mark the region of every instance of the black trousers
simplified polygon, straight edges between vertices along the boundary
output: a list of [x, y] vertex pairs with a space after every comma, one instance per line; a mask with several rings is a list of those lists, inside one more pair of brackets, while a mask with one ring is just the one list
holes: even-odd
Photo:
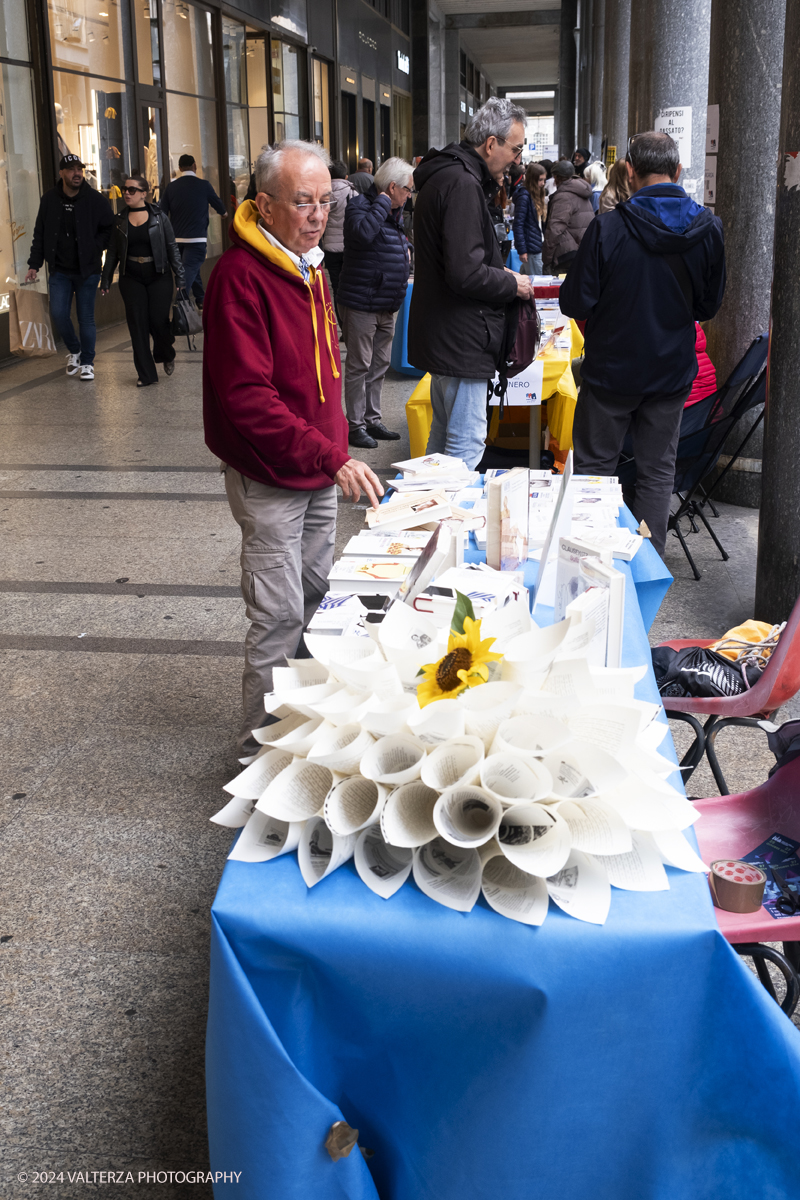
[[638, 520], [645, 521], [651, 532], [653, 546], [663, 556], [665, 546], [681, 420], [689, 389], [670, 395], [615, 395], [605, 392], [599, 394], [583, 381], [580, 391], [573, 424], [574, 469], [576, 473], [606, 476], [615, 474], [626, 435], [630, 431], [636, 468], [635, 492], [631, 495], [625, 494], [625, 500]]
[[[127, 322], [132, 341], [134, 361], [139, 380], [146, 384], [156, 383], [158, 379], [156, 363], [172, 361], [175, 356], [173, 335], [171, 330], [170, 311], [173, 295], [173, 277], [170, 270], [158, 275], [152, 264], [128, 264], [128, 270], [119, 278], [119, 287], [125, 306]], [[153, 351], [150, 345], [151, 335], [153, 340]]]

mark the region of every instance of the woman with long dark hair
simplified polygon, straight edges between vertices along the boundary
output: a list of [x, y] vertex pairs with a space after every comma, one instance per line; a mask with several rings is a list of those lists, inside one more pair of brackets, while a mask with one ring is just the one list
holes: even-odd
[[118, 215], [102, 273], [101, 288], [103, 294], [108, 293], [115, 268], [119, 265], [119, 289], [125, 305], [127, 323], [131, 337], [139, 388], [158, 382], [157, 362], [163, 363], [166, 376], [173, 374], [175, 361], [174, 340], [169, 319], [173, 295], [173, 274], [179, 290], [184, 286], [184, 268], [169, 219], [158, 207], [147, 200], [149, 186], [143, 176], [127, 176], [123, 190], [126, 209]]
[[518, 185], [514, 193], [514, 236], [515, 246], [521, 261], [521, 273], [530, 276], [542, 274], [542, 252], [543, 230], [547, 209], [544, 187], [547, 171], [540, 163], [529, 163], [526, 169], [524, 179]]

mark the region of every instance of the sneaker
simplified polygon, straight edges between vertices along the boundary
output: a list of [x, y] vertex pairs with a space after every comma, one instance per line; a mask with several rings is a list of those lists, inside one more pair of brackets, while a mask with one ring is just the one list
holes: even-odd
[[377, 441], [373, 438], [365, 431], [361, 429], [350, 430], [348, 441], [349, 445], [365, 449], [373, 449], [377, 447]]
[[76, 353], [74, 354], [67, 354], [66, 374], [69, 376], [74, 376], [80, 371], [80, 353]]
[[389, 430], [380, 422], [367, 426], [367, 434], [375, 439], [382, 440], [400, 440], [400, 434]]
[[92, 364], [82, 364], [80, 368], [80, 380], [94, 380], [94, 369]]

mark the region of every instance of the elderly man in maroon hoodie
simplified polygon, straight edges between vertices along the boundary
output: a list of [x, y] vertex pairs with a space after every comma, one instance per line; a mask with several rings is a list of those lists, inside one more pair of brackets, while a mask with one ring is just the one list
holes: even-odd
[[320, 264], [323, 257], [318, 245], [325, 228], [331, 197], [329, 158], [321, 146], [289, 140], [259, 156], [255, 170], [257, 196], [238, 207], [230, 234], [233, 245], [222, 257], [211, 276], [203, 312], [205, 339], [203, 374], [205, 444], [223, 461], [229, 507], [242, 530], [242, 591], [251, 625], [246, 638], [240, 752], [245, 758], [260, 748], [251, 731], [265, 724], [264, 694], [272, 690], [272, 668], [297, 654], [303, 631], [327, 589], [327, 575], [333, 560], [337, 505], [336, 484], [356, 502], [363, 490], [374, 507], [383, 493], [378, 479], [365, 464], [348, 456], [348, 426], [341, 407], [341, 372], [335, 316]]

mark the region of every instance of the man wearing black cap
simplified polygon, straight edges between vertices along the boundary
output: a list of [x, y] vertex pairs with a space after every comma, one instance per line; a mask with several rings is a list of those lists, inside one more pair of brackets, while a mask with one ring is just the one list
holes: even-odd
[[[114, 222], [114, 213], [107, 199], [88, 185], [84, 177], [84, 165], [76, 154], [65, 154], [59, 164], [60, 182], [42, 196], [35, 224], [25, 283], [33, 283], [43, 263], [49, 268], [51, 318], [68, 348], [66, 375], [80, 375], [81, 380], [93, 380], [96, 335], [95, 302], [102, 266], [102, 253], [108, 246]], [[75, 297], [80, 336], [75, 333], [70, 314], [73, 293]]]
[[209, 215], [209, 206], [222, 216], [227, 218], [227, 212], [224, 204], [209, 181], [197, 176], [197, 163], [191, 154], [180, 155], [178, 164], [180, 175], [170, 183], [164, 191], [160, 203], [161, 210], [170, 218], [184, 266], [186, 291], [192, 290], [198, 307], [202, 309], [205, 294], [200, 273], [201, 267], [206, 258]]

